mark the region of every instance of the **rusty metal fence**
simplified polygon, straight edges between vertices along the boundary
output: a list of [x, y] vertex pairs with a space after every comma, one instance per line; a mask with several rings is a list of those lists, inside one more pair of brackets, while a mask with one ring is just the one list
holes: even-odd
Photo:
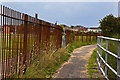
[[[12, 75], [15, 75], [19, 77], [20, 74], [25, 74], [27, 68], [32, 61], [34, 55], [36, 59], [41, 53], [41, 51], [45, 51], [47, 53], [52, 48], [54, 48], [54, 50], [58, 50], [57, 49], [62, 47], [62, 36], [63, 28], [58, 25], [53, 24], [39, 19], [38, 20], [37, 15], [36, 13], [35, 18], [28, 15], [11, 9], [7, 7], [1, 5], [1, 26], [0, 28], [1, 32], [0, 36], [1, 46], [0, 53], [1, 51], [0, 58], [1, 58], [0, 65], [1, 78], [6, 78]], [[81, 33], [69, 30], [64, 30], [65, 32], [66, 37], [65, 43], [66, 41], [66, 45], [74, 41], [80, 41], [80, 39], [83, 43], [85, 41], [89, 41], [89, 42], [97, 39], [97, 35], [100, 35], [97, 33]], [[38, 52], [39, 50], [39, 53], [35, 53], [33, 52], [36, 48]]]
[[[38, 19], [37, 18], [37, 14], [35, 18], [23, 13], [18, 12], [14, 10], [8, 8], [1, 5], [1, 39], [2, 43], [1, 56], [2, 60], [1, 58], [1, 78], [7, 78], [5, 77], [14, 74], [18, 75], [22, 72], [24, 74], [28, 65], [30, 64], [32, 58], [31, 58], [34, 53], [32, 54], [33, 47], [37, 47], [39, 50], [43, 49], [46, 51], [48, 51], [50, 47], [54, 47], [56, 49], [61, 48], [62, 40], [62, 29], [60, 26], [52, 24], [48, 22]], [[40, 54], [36, 54], [37, 57]], [[52, 46], [49, 45], [52, 44]]]
[[66, 38], [66, 45], [70, 43], [75, 41], [86, 42], [96, 41], [97, 40], [97, 36], [102, 34], [99, 33], [89, 32], [84, 33], [86, 32], [81, 32], [69, 30], [65, 30]]

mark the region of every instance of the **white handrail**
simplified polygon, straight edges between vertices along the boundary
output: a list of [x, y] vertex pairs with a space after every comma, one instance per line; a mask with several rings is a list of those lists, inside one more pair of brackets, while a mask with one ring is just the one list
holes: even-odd
[[[109, 80], [108, 77], [107, 72], [107, 68], [108, 68], [117, 76], [117, 80], [119, 78], [120, 80], [120, 70], [119, 72], [120, 68], [119, 70], [120, 66], [120, 39], [111, 38], [102, 36], [98, 36], [97, 38], [98, 38], [97, 42], [98, 40], [97, 45], [98, 46], [97, 49], [98, 47], [97, 52], [97, 61], [98, 67], [101, 72], [99, 73], [103, 72], [102, 73], [107, 80]], [[115, 41], [119, 42], [118, 43], [118, 55], [117, 55], [113, 53], [108, 50], [108, 40]], [[107, 57], [108, 55], [106, 54], [109, 54], [115, 57], [116, 59], [117, 57], [117, 71], [110, 66], [107, 62]], [[102, 43], [101, 45], [100, 41], [104, 40], [103, 39], [107, 40], [106, 41], [106, 49], [102, 47]], [[101, 59], [102, 61], [105, 65], [105, 72], [101, 66]], [[102, 56], [102, 51], [105, 51], [106, 53], [105, 60]], [[99, 53], [99, 48], [101, 50]]]
[[120, 59], [120, 57], [119, 57], [115, 54], [107, 50], [100, 45], [98, 43], [97, 46], [99, 46], [101, 49], [110, 54], [118, 59]]
[[120, 42], [120, 39], [111, 38], [102, 36], [98, 36], [98, 38], [100, 38], [108, 40], [116, 41]]

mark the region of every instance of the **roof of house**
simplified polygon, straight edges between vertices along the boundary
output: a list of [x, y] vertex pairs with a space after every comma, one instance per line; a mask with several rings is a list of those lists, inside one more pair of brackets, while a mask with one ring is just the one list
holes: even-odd
[[78, 25], [74, 27], [72, 28], [74, 29], [88, 29], [88, 28]]

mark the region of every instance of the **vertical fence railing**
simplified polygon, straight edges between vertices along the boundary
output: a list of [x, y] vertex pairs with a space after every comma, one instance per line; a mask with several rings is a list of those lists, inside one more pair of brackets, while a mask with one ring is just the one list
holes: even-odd
[[35, 18], [23, 13], [21, 13], [3, 6], [1, 4], [1, 25], [0, 30], [1, 28], [1, 33], [2, 49], [0, 49], [1, 53], [1, 55], [2, 59], [0, 59], [1, 63], [0, 68], [1, 78], [6, 78], [10, 76], [11, 75], [16, 75], [18, 78], [20, 74], [25, 74], [27, 68], [31, 62], [33, 60], [39, 56], [41, 54], [39, 53], [33, 53], [33, 51], [38, 50], [39, 50], [39, 52], [43, 51], [43, 50], [47, 52], [45, 53], [48, 53], [50, 48], [53, 47], [57, 50], [59, 48], [61, 48], [62, 44], [62, 29], [60, 26], [44, 21], [37, 18], [37, 14], [35, 17]]
[[[103, 39], [101, 39], [100, 41], [100, 45], [101, 47], [103, 43]], [[100, 66], [101, 68], [102, 61], [100, 58]], [[100, 51], [102, 57], [102, 48]], [[101, 77], [101, 73], [100, 71], [100, 75]]]
[[118, 45], [118, 56], [119, 58], [117, 60], [117, 75], [119, 75], [119, 77], [116, 78], [119, 80], [120, 79], [120, 40], [119, 38]]
[[[109, 80], [108, 71], [109, 68], [117, 77], [116, 79], [119, 80], [120, 78], [120, 39], [110, 38], [108, 37], [98, 36], [97, 45], [97, 60], [98, 68], [100, 71], [100, 75], [101, 77], [101, 73], [102, 73], [104, 77], [108, 80]], [[113, 53], [108, 50], [108, 41], [114, 41], [118, 42], [118, 54], [117, 55]], [[108, 63], [108, 54], [115, 57], [117, 60], [117, 69], [116, 70], [111, 67]], [[106, 47], [105, 49], [102, 45], [102, 41], [103, 39], [106, 40]], [[102, 51], [105, 51], [106, 55], [105, 53], [105, 60], [102, 56]], [[102, 68], [101, 60], [104, 64], [105, 66], [105, 68]], [[101, 44], [100, 42], [101, 40]]]
[[[107, 64], [108, 62], [108, 53], [106, 51], [105, 60]], [[105, 76], [107, 76], [107, 66], [105, 64]], [[106, 50], [108, 50], [108, 40], [106, 40]], [[102, 49], [101, 48], [101, 50], [102, 50]]]
[[[98, 33], [94, 33], [90, 32], [84, 33], [86, 32], [80, 32], [76, 31], [72, 32], [72, 31], [73, 30], [65, 29], [64, 33], [63, 31], [65, 41], [66, 43], [66, 45], [72, 42], [78, 41], [81, 42], [86, 42], [97, 41], [97, 36], [95, 35], [99, 35], [100, 36], [102, 34]], [[72, 36], [71, 34], [72, 33]]]
[[[2, 22], [2, 15], [0, 15], [0, 19], [1, 23], [0, 28], [0, 44], [2, 44], [2, 39], [1, 36], [2, 38], [1, 32], [2, 32], [1, 28]], [[0, 51], [0, 67], [1, 65], [0, 72], [0, 78], [1, 80], [1, 75], [2, 63], [2, 54], [1, 53], [3, 52]], [[0, 14], [2, 14], [2, 9], [0, 5]], [[2, 45], [0, 45], [0, 50], [3, 50], [2, 49]]]

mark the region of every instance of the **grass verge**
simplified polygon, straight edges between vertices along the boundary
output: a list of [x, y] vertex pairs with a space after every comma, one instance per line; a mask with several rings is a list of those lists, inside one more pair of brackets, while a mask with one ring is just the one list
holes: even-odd
[[82, 46], [90, 45], [98, 43], [96, 41], [88, 42], [81, 42], [77, 41], [79, 42], [74, 42], [70, 44], [68, 44], [67, 49], [68, 54], [69, 53], [73, 52], [73, 50]]
[[98, 48], [94, 49], [94, 50], [90, 58], [89, 57], [89, 61], [87, 67], [87, 71], [91, 79], [92, 78], [97, 78], [99, 76], [95, 73], [98, 73], [96, 61], [97, 49]]
[[46, 53], [42, 53], [38, 59], [37, 57], [27, 69], [26, 74], [25, 74], [19, 77], [22, 78], [51, 78], [51, 76], [55, 73], [58, 68], [60, 68], [61, 64], [62, 64], [68, 60], [70, 56], [70, 53], [73, 52], [74, 49], [79, 47], [87, 45], [96, 44], [96, 42], [82, 42], [84, 43], [80, 42], [74, 42], [70, 44], [68, 44], [66, 48], [61, 48], [56, 51], [52, 52], [48, 52], [46, 55]]

